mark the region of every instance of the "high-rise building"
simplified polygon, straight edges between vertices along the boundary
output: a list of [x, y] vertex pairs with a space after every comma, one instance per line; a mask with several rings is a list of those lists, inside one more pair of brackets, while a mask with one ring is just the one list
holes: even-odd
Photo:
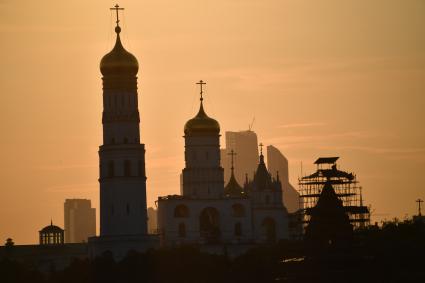
[[[226, 147], [225, 151], [222, 155], [226, 156], [233, 150], [236, 154], [234, 161], [234, 168], [235, 166], [234, 174], [236, 179], [239, 184], [244, 184], [245, 180], [246, 174], [248, 174], [249, 178], [253, 178], [254, 172], [256, 171], [258, 164], [258, 158], [259, 154], [258, 149], [258, 141], [256, 133], [250, 130], [245, 131], [241, 131], [237, 132], [227, 131], [225, 133]], [[222, 164], [225, 169], [225, 181], [229, 180], [230, 176], [230, 169], [229, 158], [224, 158]]]
[[267, 166], [269, 171], [273, 174], [279, 173], [280, 179], [282, 184], [284, 205], [285, 205], [289, 212], [296, 212], [299, 208], [299, 195], [295, 188], [290, 184], [289, 179], [288, 161], [286, 157], [275, 147], [272, 144], [267, 147]]
[[148, 220], [148, 233], [151, 234], [156, 234], [158, 229], [157, 226], [157, 210], [151, 207], [150, 206], [147, 210]]
[[65, 243], [76, 243], [87, 242], [89, 237], [95, 236], [96, 232], [96, 209], [91, 207], [91, 201], [87, 199], [66, 199], [64, 205], [64, 213], [65, 235]]

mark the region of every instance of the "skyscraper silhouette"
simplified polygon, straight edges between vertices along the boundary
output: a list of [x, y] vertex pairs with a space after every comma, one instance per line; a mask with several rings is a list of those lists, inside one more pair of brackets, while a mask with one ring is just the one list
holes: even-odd
[[283, 199], [285, 206], [289, 212], [296, 212], [299, 208], [299, 195], [295, 188], [290, 184], [289, 179], [288, 161], [284, 155], [277, 148], [270, 144], [267, 148], [267, 164], [268, 169], [272, 174], [276, 174], [276, 172], [279, 172], [281, 182], [282, 182], [283, 195]]
[[87, 242], [88, 238], [96, 235], [96, 209], [91, 207], [91, 201], [87, 199], [66, 199], [64, 205], [64, 209], [65, 243], [74, 243]]
[[236, 179], [239, 184], [244, 184], [245, 180], [246, 174], [248, 174], [249, 178], [252, 178], [254, 173], [257, 168], [258, 164], [258, 158], [259, 154], [258, 149], [258, 141], [256, 133], [252, 131], [248, 130], [249, 131], [241, 131], [237, 132], [227, 131], [225, 132], [226, 148], [222, 155], [223, 158], [222, 165], [225, 169], [225, 179], [227, 183], [230, 177], [230, 164], [228, 156], [232, 149], [237, 154], [234, 160], [234, 168], [235, 166], [234, 174]]

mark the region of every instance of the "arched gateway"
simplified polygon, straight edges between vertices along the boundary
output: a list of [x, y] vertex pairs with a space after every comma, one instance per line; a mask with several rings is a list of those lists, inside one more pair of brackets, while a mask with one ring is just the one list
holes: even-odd
[[209, 207], [202, 210], [199, 221], [200, 221], [200, 236], [208, 243], [214, 243], [219, 242], [221, 233], [220, 230], [220, 218], [219, 213], [217, 209], [212, 207]]

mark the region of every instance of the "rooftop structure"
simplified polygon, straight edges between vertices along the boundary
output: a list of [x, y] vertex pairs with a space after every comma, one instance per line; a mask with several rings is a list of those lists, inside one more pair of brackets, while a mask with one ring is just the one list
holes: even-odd
[[362, 190], [354, 173], [339, 170], [336, 163], [339, 157], [320, 157], [313, 163], [317, 165], [316, 172], [309, 175], [302, 176], [299, 180], [300, 205], [302, 216], [301, 218], [304, 225], [308, 224], [310, 220], [313, 208], [315, 207], [320, 196], [325, 184], [332, 185], [336, 195], [342, 202], [344, 209], [348, 216], [350, 221], [354, 228], [364, 227], [364, 226], [369, 224], [370, 220], [369, 208], [363, 205]]

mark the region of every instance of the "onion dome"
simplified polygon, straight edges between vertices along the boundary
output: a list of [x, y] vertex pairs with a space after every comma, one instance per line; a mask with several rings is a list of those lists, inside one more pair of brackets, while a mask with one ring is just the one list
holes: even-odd
[[100, 66], [100, 70], [103, 76], [113, 76], [117, 75], [124, 76], [136, 76], [139, 68], [138, 62], [135, 56], [129, 52], [125, 50], [121, 42], [120, 37], [121, 28], [118, 26], [114, 29], [117, 34], [116, 41], [114, 48], [107, 54], [101, 59]]
[[220, 130], [220, 126], [219, 124], [215, 119], [208, 117], [203, 108], [203, 106], [202, 97], [201, 100], [200, 107], [199, 111], [195, 117], [186, 122], [185, 126], [184, 127], [184, 131], [185, 135], [198, 134], [219, 134]]

